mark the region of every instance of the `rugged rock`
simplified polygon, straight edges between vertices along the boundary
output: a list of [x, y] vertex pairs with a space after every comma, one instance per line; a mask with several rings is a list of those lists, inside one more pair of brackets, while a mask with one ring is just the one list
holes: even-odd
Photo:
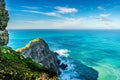
[[5, 8], [5, 4], [4, 0], [0, 0], [0, 30], [5, 30], [6, 29], [9, 18], [8, 17], [8, 12]]
[[12, 49], [0, 46], [0, 80], [58, 80], [57, 74], [53, 71], [44, 67], [41, 65], [35, 62], [31, 59], [29, 58], [25, 58], [21, 55], [17, 53], [15, 52], [17, 51], [12, 50]]
[[8, 44], [9, 36], [8, 38], [9, 34], [8, 36], [8, 31], [6, 30], [2, 31], [0, 31], [0, 45], [7, 45]]
[[60, 68], [64, 70], [68, 67], [68, 65], [63, 63], [61, 65], [60, 63]]
[[8, 16], [8, 12], [5, 8], [5, 4], [4, 0], [0, 0], [0, 45], [3, 45], [1, 46], [6, 45], [7, 45], [9, 38], [9, 37], [8, 33], [6, 29], [9, 18]]
[[58, 75], [59, 73], [59, 68], [58, 59], [56, 55], [55, 56], [54, 52], [51, 51], [48, 46], [46, 42], [43, 40], [39, 38], [35, 39], [31, 41], [24, 47], [16, 50], [16, 52], [19, 52], [23, 54], [21, 55], [24, 55], [26, 57], [32, 58], [33, 60], [42, 65], [49, 69], [53, 69]]

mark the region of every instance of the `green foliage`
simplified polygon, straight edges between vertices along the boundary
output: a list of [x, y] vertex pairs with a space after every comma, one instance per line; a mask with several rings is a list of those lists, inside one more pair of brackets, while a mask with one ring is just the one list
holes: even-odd
[[7, 60], [18, 61], [18, 57], [13, 54], [5, 53], [0, 57], [7, 59]]
[[14, 78], [13, 76], [13, 80], [35, 80], [39, 77], [39, 73], [35, 72], [27, 71], [20, 71]]
[[[0, 45], [0, 79], [5, 80], [41, 80], [39, 79], [44, 80], [43, 77], [45, 76], [40, 77], [39, 75], [43, 73], [45, 73], [44, 76], [45, 74], [48, 79], [46, 80], [58, 80], [57, 76], [56, 78], [57, 74], [51, 69], [48, 69], [35, 62], [30, 58], [25, 58], [21, 55], [13, 50], [9, 48], [1, 47]], [[2, 75], [2, 79], [1, 77]]]
[[35, 62], [30, 58], [25, 58], [22, 60], [26, 65], [27, 63], [27, 65], [31, 70], [36, 71], [40, 71], [43, 67], [37, 63]]

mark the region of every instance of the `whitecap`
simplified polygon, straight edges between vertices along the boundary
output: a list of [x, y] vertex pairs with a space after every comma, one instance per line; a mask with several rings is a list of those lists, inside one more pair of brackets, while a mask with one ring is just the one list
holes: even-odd
[[60, 56], [68, 57], [70, 55], [67, 53], [71, 52], [67, 49], [61, 49], [59, 50], [54, 50], [54, 52], [58, 53], [59, 57]]

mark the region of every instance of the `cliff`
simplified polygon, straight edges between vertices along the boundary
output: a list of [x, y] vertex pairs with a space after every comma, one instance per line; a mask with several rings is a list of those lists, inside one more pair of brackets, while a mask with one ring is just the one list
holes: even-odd
[[[57, 55], [59, 56], [59, 54], [52, 52], [49, 48], [47, 44], [44, 40], [40, 38], [36, 38], [36, 39], [30, 41], [25, 47], [17, 49], [16, 52], [21, 53], [23, 54], [20, 54], [28, 58], [31, 58], [36, 62], [43, 66], [45, 66], [45, 68], [50, 69], [56, 72], [58, 76], [59, 72], [59, 68], [64, 69], [62, 70], [66, 70], [66, 67], [72, 67], [65, 64], [61, 62], [63, 61], [58, 60]], [[95, 70], [81, 63], [74, 68], [77, 68], [81, 71], [78, 71], [79, 75], [81, 80], [97, 80], [98, 76], [98, 72]], [[64, 78], [62, 79], [64, 80]]]
[[31, 59], [29, 58], [24, 58], [24, 57], [13, 50], [8, 48], [2, 47], [0, 45], [0, 80], [58, 80], [57, 75], [54, 71], [51, 70], [46, 68], [43, 66], [39, 64], [38, 64]]
[[59, 61], [57, 57], [54, 52], [52, 52], [49, 48], [47, 44], [43, 39], [37, 38], [33, 40], [32, 40], [24, 47], [16, 50], [16, 52], [19, 52], [23, 54], [21, 55], [24, 55], [26, 57], [32, 58], [34, 61], [46, 67], [46, 68], [54, 70], [58, 75], [59, 73], [59, 66], [58, 61]]
[[[10, 48], [4, 47], [2, 46], [7, 45], [7, 44], [9, 40], [9, 35], [7, 30], [6, 29], [9, 18], [8, 17], [8, 13], [6, 9], [5, 8], [5, 4], [4, 0], [0, 0], [0, 80], [58, 80], [58, 76], [56, 72], [54, 70], [50, 69], [50, 64], [48, 65], [47, 62], [43, 62], [43, 64], [46, 64], [46, 66], [41, 65], [37, 63], [30, 58], [26, 58], [19, 53], [18, 53]], [[48, 57], [50, 56], [50, 58], [55, 57], [54, 59], [57, 60], [57, 59], [54, 55], [49, 55]], [[37, 56], [38, 55], [34, 55], [33, 57]], [[49, 68], [46, 68], [47, 65]], [[54, 69], [57, 70], [57, 68]], [[54, 66], [56, 66], [55, 64]]]
[[6, 45], [7, 45], [7, 44], [9, 40], [9, 35], [7, 30], [6, 29], [9, 18], [8, 16], [8, 12], [5, 8], [5, 4], [4, 0], [0, 0], [0, 45], [3, 45], [1, 46]]
[[[6, 9], [5, 10], [5, 5], [4, 0], [0, 0], [0, 80], [58, 80], [59, 70], [60, 67], [65, 70], [67, 66], [68, 65], [62, 64], [64, 63], [60, 64], [60, 60], [58, 60], [57, 56], [54, 52], [50, 50], [47, 44], [43, 39], [37, 38], [33, 40], [30, 41], [25, 47], [18, 49], [15, 51], [10, 48], [3, 47], [5, 44], [6, 46], [9, 40], [9, 35], [7, 30], [6, 29], [9, 18], [8, 17], [8, 13]], [[93, 71], [94, 70], [85, 66], [82, 65], [77, 68], [80, 68], [80, 76], [83, 77], [83, 80], [96, 80], [98, 75], [97, 73]]]

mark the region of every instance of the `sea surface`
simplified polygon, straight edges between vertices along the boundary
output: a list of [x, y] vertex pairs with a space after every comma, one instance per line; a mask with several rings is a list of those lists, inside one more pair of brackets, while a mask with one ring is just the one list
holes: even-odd
[[79, 68], [75, 68], [75, 66], [81, 62], [86, 65], [91, 67], [95, 69], [99, 72], [99, 76], [98, 80], [120, 80], [120, 30], [9, 30], [10, 40], [8, 46], [11, 46], [14, 50], [16, 49], [24, 46], [31, 40], [39, 37], [45, 40], [48, 44], [51, 50], [58, 52], [62, 55], [60, 56], [65, 56], [67, 60], [67, 58], [69, 58], [66, 62], [69, 66], [67, 71], [64, 71], [60, 77], [61, 80], [80, 80], [78, 77], [80, 70], [79, 72]]

